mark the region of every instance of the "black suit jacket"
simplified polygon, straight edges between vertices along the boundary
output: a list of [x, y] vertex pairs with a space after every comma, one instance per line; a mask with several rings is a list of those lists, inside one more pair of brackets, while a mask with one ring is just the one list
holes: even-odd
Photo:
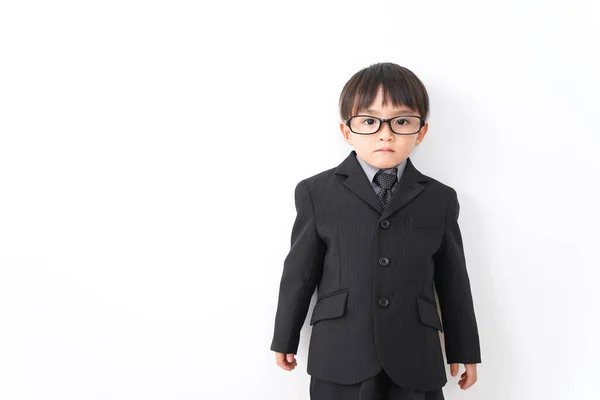
[[[469, 280], [458, 221], [459, 203], [454, 189], [419, 172], [408, 157], [406, 168], [385, 211], [359, 163], [354, 149], [340, 165], [300, 181], [295, 190], [296, 218], [291, 233], [291, 247], [283, 265], [271, 351], [296, 354], [301, 330], [307, 315], [311, 298], [317, 286], [317, 298], [310, 321], [312, 328], [306, 372], [319, 379], [341, 384], [354, 384], [376, 375], [383, 367], [396, 384], [419, 390], [432, 390], [443, 387], [447, 381], [439, 333], [443, 331], [447, 363], [480, 363], [480, 345]], [[440, 321], [435, 299], [436, 290], [442, 316]]]

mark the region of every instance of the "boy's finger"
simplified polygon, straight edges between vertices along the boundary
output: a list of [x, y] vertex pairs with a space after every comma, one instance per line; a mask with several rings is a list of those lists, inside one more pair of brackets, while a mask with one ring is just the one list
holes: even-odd
[[456, 376], [458, 372], [459, 364], [457, 363], [452, 363], [450, 367], [450, 371], [452, 376]]
[[285, 370], [289, 371], [294, 368], [289, 364], [284, 360], [280, 361], [282, 362], [277, 362], [277, 365], [281, 368]]

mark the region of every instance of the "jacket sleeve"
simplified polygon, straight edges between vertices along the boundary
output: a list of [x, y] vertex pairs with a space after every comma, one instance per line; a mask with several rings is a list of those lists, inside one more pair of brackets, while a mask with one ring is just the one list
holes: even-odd
[[277, 352], [296, 354], [299, 344], [300, 332], [306, 318], [312, 295], [321, 277], [322, 272], [326, 246], [316, 230], [315, 213], [311, 197], [305, 181], [300, 181], [295, 188], [295, 200], [296, 216], [291, 235], [291, 246], [288, 254], [284, 261], [283, 270], [280, 282], [278, 302], [274, 327], [274, 334], [270, 349]]
[[436, 291], [438, 295], [442, 317], [447, 363], [461, 363], [466, 364], [481, 363], [479, 338], [473, 302], [460, 229], [458, 222], [460, 207], [456, 191], [451, 189], [446, 211], [444, 238], [440, 247], [434, 256], [435, 268], [434, 279]]

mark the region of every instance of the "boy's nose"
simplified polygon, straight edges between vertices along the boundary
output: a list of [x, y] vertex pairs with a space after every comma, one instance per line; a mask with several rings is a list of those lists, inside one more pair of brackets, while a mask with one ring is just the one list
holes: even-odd
[[389, 124], [389, 121], [385, 122], [384, 122], [380, 129], [379, 133], [380, 137], [387, 139], [394, 136], [395, 135], [391, 130], [391, 128]]

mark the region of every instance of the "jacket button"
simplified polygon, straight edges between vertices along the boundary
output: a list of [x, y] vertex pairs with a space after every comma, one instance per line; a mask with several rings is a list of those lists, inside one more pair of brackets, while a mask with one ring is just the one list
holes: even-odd
[[387, 257], [383, 257], [379, 259], [379, 264], [382, 266], [387, 266], [389, 263], [389, 259]]
[[390, 224], [389, 220], [385, 219], [387, 220], [383, 220], [380, 222], [380, 226], [385, 229], [389, 228]]
[[380, 306], [385, 308], [386, 307], [389, 305], [389, 300], [387, 298], [383, 297], [381, 297], [378, 302]]

